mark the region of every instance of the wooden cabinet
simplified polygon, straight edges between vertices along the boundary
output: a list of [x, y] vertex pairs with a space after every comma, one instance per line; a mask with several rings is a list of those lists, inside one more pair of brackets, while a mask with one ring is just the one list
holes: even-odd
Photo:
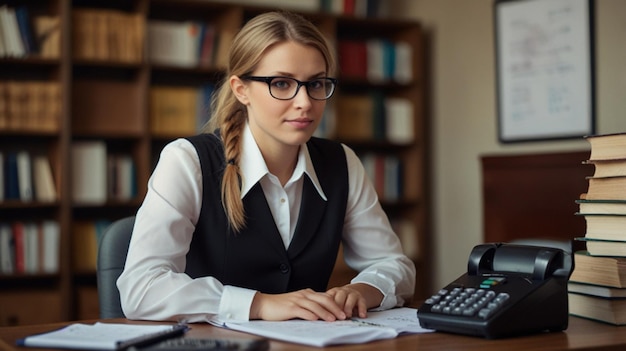
[[[0, 149], [6, 166], [7, 156], [25, 150], [32, 156], [44, 155], [49, 161], [57, 197], [52, 201], [26, 200], [4, 196], [0, 202], [0, 223], [11, 226], [15, 222], [56, 222], [59, 230], [58, 267], [54, 272], [5, 272], [0, 274], [0, 325], [31, 322], [26, 307], [21, 318], [19, 305], [44, 303], [61, 307], [47, 311], [46, 321], [92, 318], [95, 313], [95, 277], [94, 236], [111, 221], [135, 213], [145, 195], [147, 182], [162, 147], [174, 138], [194, 134], [202, 121], [185, 126], [155, 118], [164, 94], [171, 94], [172, 88], [181, 94], [195, 90], [198, 110], [206, 112], [207, 96], [223, 76], [224, 48], [241, 25], [254, 16], [271, 8], [256, 7], [220, 2], [189, 0], [140, 0], [128, 1], [76, 0], [0, 0], [0, 5], [11, 8], [26, 7], [31, 19], [39, 16], [58, 20], [54, 40], [46, 43], [46, 51], [16, 57], [0, 56]], [[329, 104], [325, 127], [320, 130], [320, 135], [342, 141], [351, 146], [371, 169], [373, 181], [380, 187], [380, 200], [418, 269], [416, 298], [425, 298], [430, 292], [430, 242], [428, 231], [426, 168], [427, 146], [423, 100], [423, 48], [421, 25], [413, 21], [367, 18], [321, 12], [303, 12], [336, 44], [340, 67], [338, 91]], [[222, 43], [213, 47], [214, 52], [194, 64], [174, 64], [150, 59], [150, 52], [158, 43], [149, 44], [148, 31], [154, 21], [203, 24], [204, 36], [209, 26]], [[55, 98], [34, 97], [39, 112], [20, 112], [37, 116], [43, 111], [56, 111], [47, 120], [20, 125], [11, 106], [16, 104], [9, 93], [10, 84], [34, 86], [33, 82], [45, 82], [57, 88]], [[346, 73], [350, 69], [340, 45], [346, 42], [356, 42], [370, 50], [396, 44], [402, 46], [392, 58], [380, 51], [375, 60], [392, 60], [399, 65], [382, 67], [371, 76]], [[370, 116], [359, 116], [341, 109], [354, 97], [363, 97], [372, 107]], [[345, 282], [353, 274], [339, 262], [332, 282]], [[83, 197], [81, 186], [104, 188], [97, 196]], [[104, 168], [107, 178], [92, 173]], [[399, 100], [401, 111], [389, 107]], [[355, 130], [357, 121], [365, 130]], [[50, 54], [50, 45], [58, 49]]]

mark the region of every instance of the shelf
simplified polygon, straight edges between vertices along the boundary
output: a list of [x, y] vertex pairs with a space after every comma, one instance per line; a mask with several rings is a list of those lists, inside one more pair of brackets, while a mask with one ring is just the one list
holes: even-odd
[[[4, 127], [0, 116], [0, 154], [23, 150], [49, 158], [59, 199], [49, 203], [0, 200], [0, 209], [5, 215], [0, 222], [55, 220], [61, 228], [59, 273], [50, 275], [16, 273], [0, 277], [0, 312], [0, 325], [92, 318], [97, 297], [93, 272], [77, 272], [72, 265], [72, 253], [85, 248], [74, 247], [74, 224], [83, 222], [118, 219], [136, 213], [144, 198], [148, 180], [163, 147], [172, 140], [199, 132], [155, 131], [150, 97], [155, 87], [199, 88], [220, 84], [224, 76], [223, 61], [216, 59], [199, 67], [183, 67], [152, 62], [147, 56], [147, 28], [150, 20], [195, 21], [213, 26], [228, 39], [248, 20], [270, 8], [203, 0], [9, 0], [0, 0], [0, 5], [18, 6], [25, 5], [33, 16], [59, 17], [60, 24], [58, 58], [47, 58], [31, 55], [24, 58], [0, 58], [0, 81], [24, 84], [41, 81], [58, 86], [58, 115], [54, 128]], [[365, 18], [316, 12], [302, 14], [313, 21], [334, 44], [344, 40], [384, 40], [394, 43], [406, 43], [411, 53], [407, 67], [411, 75], [409, 79], [377, 81], [364, 76], [351, 76], [338, 73], [339, 87], [328, 106], [330, 116], [338, 103], [354, 95], [378, 94], [386, 99], [405, 99], [411, 108], [412, 141], [394, 144], [389, 138], [341, 139], [330, 129], [325, 136], [346, 143], [360, 156], [373, 153], [385, 157], [396, 157], [401, 165], [398, 177], [402, 191], [393, 201], [380, 196], [381, 204], [393, 223], [410, 229], [399, 234], [402, 240], [410, 240], [411, 254], [418, 268], [416, 299], [426, 298], [430, 291], [430, 257], [426, 201], [427, 195], [426, 136], [423, 100], [423, 67], [424, 51], [421, 25], [411, 20]], [[108, 156], [126, 156], [132, 159], [137, 193], [128, 200], [114, 200], [110, 195], [100, 205], [82, 205], [74, 202], [72, 191], [77, 179], [72, 179], [72, 149], [77, 142], [103, 143]], [[106, 44], [109, 50], [80, 47], [81, 41], [96, 45], [107, 35], [96, 37], [78, 24], [76, 13], [90, 13], [100, 19], [121, 16], [128, 21], [137, 21], [140, 42], [131, 54], [123, 56], [110, 41]], [[33, 309], [18, 310], [12, 305], [23, 304], [38, 308], [53, 303], [57, 306], [38, 321]], [[340, 263], [332, 279], [333, 283], [346, 283], [354, 273]], [[201, 96], [203, 102], [208, 103], [208, 96]], [[336, 115], [335, 119], [352, 117]]]

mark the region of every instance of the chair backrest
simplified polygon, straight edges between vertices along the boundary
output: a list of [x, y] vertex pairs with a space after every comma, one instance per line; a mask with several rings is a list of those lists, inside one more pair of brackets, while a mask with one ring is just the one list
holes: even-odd
[[125, 263], [135, 218], [136, 217], [132, 216], [114, 221], [104, 232], [98, 243], [97, 272], [97, 278], [98, 294], [100, 313], [100, 318], [121, 318], [125, 317], [122, 311], [121, 306], [119, 293], [116, 284], [117, 279], [123, 270]]

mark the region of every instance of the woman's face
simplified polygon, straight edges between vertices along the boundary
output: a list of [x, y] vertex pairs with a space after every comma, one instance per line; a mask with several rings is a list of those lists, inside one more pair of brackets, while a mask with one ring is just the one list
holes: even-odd
[[[301, 86], [294, 98], [289, 100], [278, 100], [270, 95], [268, 84], [263, 82], [244, 80], [240, 89], [235, 91], [240, 101], [245, 104], [247, 108], [249, 125], [257, 143], [262, 151], [277, 151], [285, 147], [296, 147], [308, 141], [321, 121], [326, 101], [314, 100], [308, 96], [306, 86]], [[308, 81], [315, 78], [326, 77], [326, 63], [321, 53], [315, 48], [292, 42], [284, 42], [271, 47], [265, 54], [255, 71], [250, 74], [254, 76], [275, 76], [290, 77], [300, 81]]]

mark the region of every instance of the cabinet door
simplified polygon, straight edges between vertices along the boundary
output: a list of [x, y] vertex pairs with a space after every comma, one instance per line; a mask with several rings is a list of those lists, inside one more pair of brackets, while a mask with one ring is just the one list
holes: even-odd
[[24, 325], [35, 324], [58, 322], [63, 320], [62, 305], [62, 299], [60, 293], [53, 291], [21, 291], [6, 291], [0, 293], [0, 326]]

